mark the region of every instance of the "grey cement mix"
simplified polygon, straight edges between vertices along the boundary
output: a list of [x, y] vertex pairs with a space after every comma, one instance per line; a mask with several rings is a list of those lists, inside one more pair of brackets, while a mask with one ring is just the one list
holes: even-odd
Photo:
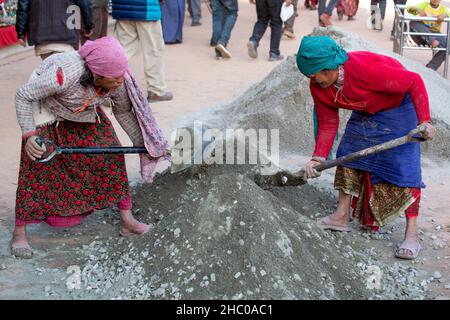
[[397, 264], [388, 265], [378, 260], [376, 251], [355, 237], [321, 230], [314, 222], [316, 218], [332, 212], [335, 200], [331, 196], [308, 186], [276, 189], [272, 192], [262, 190], [254, 183], [252, 169], [241, 166], [199, 166], [174, 175], [163, 173], [152, 186], [141, 185], [134, 196], [138, 218], [155, 223], [155, 230], [143, 237], [106, 241], [95, 241], [79, 251], [85, 257], [81, 275], [83, 289], [72, 293], [74, 298], [141, 299], [387, 299], [424, 299], [424, 291], [416, 279], [417, 271], [410, 267]]

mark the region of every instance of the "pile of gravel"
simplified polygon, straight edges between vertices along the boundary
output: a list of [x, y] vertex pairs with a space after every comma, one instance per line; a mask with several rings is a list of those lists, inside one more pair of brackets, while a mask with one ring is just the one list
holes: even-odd
[[156, 224], [154, 231], [142, 237], [97, 240], [79, 250], [84, 259], [81, 271], [82, 288], [72, 292], [74, 298], [95, 299], [296, 299], [423, 299], [423, 289], [416, 280], [417, 273], [415, 269], [397, 264], [387, 265], [378, 260], [376, 250], [365, 244], [362, 237], [323, 231], [313, 222], [317, 217], [330, 213], [334, 204], [333, 197], [310, 186], [280, 188], [271, 192], [262, 190], [254, 183], [252, 169], [230, 166], [194, 168], [175, 175], [163, 173], [152, 186], [143, 185], [136, 190], [135, 198], [137, 205], [135, 209], [139, 218]]
[[[141, 220], [155, 224], [155, 229], [146, 236], [127, 239], [97, 240], [79, 250], [85, 261], [81, 271], [81, 289], [73, 292], [74, 297], [88, 298], [137, 299], [423, 299], [426, 284], [417, 282], [417, 272], [414, 268], [395, 263], [388, 265], [378, 259], [379, 253], [367, 243], [366, 235], [325, 232], [316, 225], [315, 220], [334, 211], [336, 199], [330, 188], [317, 188], [313, 186], [289, 187], [266, 191], [254, 184], [254, 167], [226, 165], [222, 166], [198, 166], [174, 175], [162, 173], [153, 185], [141, 185], [135, 191], [135, 210]], [[233, 102], [194, 114], [179, 121], [178, 127], [192, 127], [194, 119], [201, 121], [208, 128], [280, 129], [280, 157], [294, 155], [310, 155], [314, 146], [312, 116], [312, 101], [309, 91], [309, 80], [299, 73], [293, 57], [289, 57], [261, 82], [256, 84]], [[441, 102], [450, 100], [450, 83], [418, 63], [377, 48], [358, 36], [335, 28], [315, 29], [314, 34], [325, 34], [333, 37], [348, 50], [368, 50], [395, 56], [408, 68], [422, 74], [429, 91], [432, 116], [440, 134], [426, 149], [428, 156], [450, 157], [447, 141], [450, 136], [450, 112]], [[341, 131], [350, 113], [344, 110], [341, 114]]]

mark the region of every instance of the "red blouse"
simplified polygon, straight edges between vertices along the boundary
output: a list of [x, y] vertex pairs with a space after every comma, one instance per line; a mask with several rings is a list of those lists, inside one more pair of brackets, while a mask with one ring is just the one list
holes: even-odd
[[407, 70], [396, 60], [390, 57], [364, 51], [348, 52], [349, 59], [344, 63], [344, 80], [342, 90], [338, 91], [334, 85], [324, 89], [310, 81], [310, 88], [316, 108], [318, 123], [318, 133], [315, 150], [313, 156], [327, 157], [332, 147], [339, 125], [339, 108], [360, 111], [371, 114], [392, 109], [400, 105], [406, 94], [409, 94], [412, 101], [420, 123], [430, 121], [430, 116], [428, 96], [423, 80], [419, 74]]

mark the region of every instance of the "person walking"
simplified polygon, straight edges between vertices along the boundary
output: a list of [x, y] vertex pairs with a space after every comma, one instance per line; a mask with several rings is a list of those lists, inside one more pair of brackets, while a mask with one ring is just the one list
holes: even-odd
[[280, 52], [279, 48], [282, 34], [282, 27], [283, 23], [280, 17], [281, 9], [282, 5], [289, 5], [293, 2], [290, 0], [249, 0], [251, 4], [256, 4], [257, 22], [255, 23], [252, 35], [247, 43], [248, 55], [252, 58], [256, 59], [258, 55], [257, 49], [262, 38], [270, 23], [271, 33], [270, 42], [269, 61], [276, 61], [283, 60], [284, 56]]
[[161, 5], [162, 17], [161, 21], [163, 33], [164, 42], [167, 44], [175, 44], [182, 43], [183, 39], [183, 28], [185, 12], [185, 0], [169, 0], [171, 1], [166, 1]]
[[112, 14], [114, 19], [116, 19], [115, 30], [115, 35], [121, 44], [125, 49], [130, 60], [140, 49], [143, 54], [144, 66], [144, 70], [147, 86], [148, 97], [147, 98], [149, 102], [169, 101], [173, 99], [173, 94], [167, 88], [165, 74], [165, 65], [164, 54], [165, 46], [162, 32], [161, 19], [161, 8], [158, 0], [128, 0], [125, 5], [123, 0], [112, 0]]
[[[394, 6], [399, 5], [405, 5], [407, 2], [407, 0], [393, 0], [394, 4]], [[394, 19], [392, 28], [391, 33], [390, 39], [393, 40], [394, 40], [394, 30], [396, 26], [395, 25], [395, 19]], [[403, 15], [404, 12], [404, 9], [400, 9], [400, 11]], [[402, 23], [398, 22], [398, 27], [401, 28], [401, 24]]]
[[323, 27], [327, 27], [332, 25], [331, 20], [332, 13], [338, 4], [340, 0], [330, 0], [327, 6], [327, 0], [319, 0], [318, 11], [319, 21], [319, 25]]
[[387, 1], [385, 0], [371, 0], [371, 23], [372, 29], [380, 31], [382, 31], [383, 27], [383, 22], [385, 18], [386, 9]]
[[92, 18], [94, 26], [92, 32], [88, 37], [84, 34], [81, 35], [81, 42], [82, 46], [87, 40], [95, 40], [99, 38], [107, 36], [108, 23], [109, 15], [108, 6], [109, 0], [91, 0], [92, 6]]
[[339, 20], [342, 20], [344, 15], [348, 16], [347, 17], [347, 20], [350, 21], [355, 20], [354, 16], [355, 16], [358, 9], [359, 4], [359, 0], [340, 0], [336, 8]]
[[[80, 39], [80, 32], [86, 36], [90, 36], [94, 27], [92, 19], [92, 11], [89, 0], [19, 0], [18, 3], [16, 23], [16, 30], [20, 44], [25, 47], [28, 45], [34, 46], [35, 54], [43, 60], [53, 54], [75, 50], [79, 49]], [[73, 18], [73, 14], [68, 12], [71, 6], [79, 6], [81, 14], [82, 22], [84, 26], [84, 30], [77, 29], [77, 17]]]
[[295, 21], [298, 11], [298, 0], [292, 0], [292, 4], [294, 8], [294, 13], [288, 20], [284, 22], [283, 35], [290, 39], [295, 39], [294, 26]]
[[228, 58], [232, 57], [231, 53], [227, 47], [233, 29], [237, 19], [238, 11], [238, 0], [212, 0], [213, 32], [212, 31], [211, 46], [215, 46], [215, 53], [217, 59]]
[[188, 0], [188, 9], [190, 16], [192, 20], [191, 22], [191, 26], [195, 27], [196, 26], [200, 26], [202, 25], [201, 20], [202, 15], [201, 14], [201, 0]]

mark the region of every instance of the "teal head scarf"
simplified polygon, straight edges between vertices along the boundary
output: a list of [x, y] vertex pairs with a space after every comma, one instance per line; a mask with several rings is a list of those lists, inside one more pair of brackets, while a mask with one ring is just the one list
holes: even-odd
[[327, 36], [305, 36], [302, 40], [300, 47], [297, 54], [297, 65], [300, 72], [307, 76], [314, 74], [322, 70], [328, 69], [332, 70], [337, 68], [348, 60], [348, 56], [345, 50], [331, 38]]

